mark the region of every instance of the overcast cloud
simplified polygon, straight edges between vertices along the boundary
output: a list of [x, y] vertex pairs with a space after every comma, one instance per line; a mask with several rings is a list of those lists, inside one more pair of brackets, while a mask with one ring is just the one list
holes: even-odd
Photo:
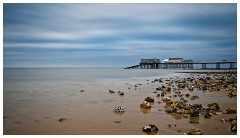
[[3, 33], [4, 37], [3, 45], [4, 67], [124, 67], [136, 64], [143, 58], [160, 58], [161, 60], [171, 57], [181, 57], [185, 59], [192, 59], [195, 61], [217, 61], [225, 59], [233, 61], [237, 61], [237, 4], [3, 4]]

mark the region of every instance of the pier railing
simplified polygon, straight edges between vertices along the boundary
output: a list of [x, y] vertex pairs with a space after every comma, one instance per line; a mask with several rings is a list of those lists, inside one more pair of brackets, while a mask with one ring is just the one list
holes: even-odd
[[166, 63], [141, 63], [137, 65], [132, 66], [124, 68], [125, 69], [236, 69], [237, 67], [237, 62], [235, 61], [221, 61], [217, 62], [182, 62], [174, 63], [170, 62]]

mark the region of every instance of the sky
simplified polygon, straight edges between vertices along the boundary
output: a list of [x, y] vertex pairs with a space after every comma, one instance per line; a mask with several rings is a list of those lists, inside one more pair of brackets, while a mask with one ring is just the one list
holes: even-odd
[[179, 57], [196, 61], [220, 61], [224, 59], [232, 61], [237, 61], [237, 4], [219, 4], [215, 3], [211, 4], [149, 4], [145, 3], [141, 4], [86, 4], [82, 3], [72, 4], [40, 4], [26, 4], [3, 3], [3, 67], [125, 67], [135, 65], [139, 63], [141, 58], [158, 58], [161, 60], [168, 58]]

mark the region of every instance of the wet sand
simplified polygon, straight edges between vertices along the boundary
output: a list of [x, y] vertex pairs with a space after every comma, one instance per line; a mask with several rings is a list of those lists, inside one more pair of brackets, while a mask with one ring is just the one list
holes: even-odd
[[[11, 111], [11, 107], [9, 107], [8, 114], [4, 114], [4, 127], [3, 134], [78, 134], [83, 135], [87, 134], [95, 135], [110, 134], [117, 135], [121, 134], [134, 135], [138, 135], [147, 134], [142, 131], [143, 126], [149, 124], [155, 124], [158, 128], [157, 135], [181, 135], [189, 133], [190, 129], [197, 128], [205, 135], [236, 135], [237, 133], [231, 130], [231, 119], [237, 119], [237, 113], [226, 114], [227, 109], [237, 110], [237, 96], [228, 97], [230, 92], [237, 93], [236, 73], [176, 73], [171, 76], [165, 77], [146, 78], [129, 80], [113, 80], [110, 82], [101, 82], [92, 84], [88, 84], [89, 87], [80, 88], [76, 91], [51, 97], [44, 97], [43, 101], [52, 100], [51, 104], [46, 102], [38, 101], [33, 101], [37, 104], [27, 108], [20, 108], [25, 104], [19, 105], [19, 110], [25, 110], [20, 113], [15, 110]], [[188, 101], [184, 105], [195, 104], [202, 104], [202, 107], [208, 108], [208, 104], [215, 103], [219, 104], [220, 110], [211, 110], [212, 117], [206, 119], [203, 113], [195, 117], [191, 117], [190, 110], [186, 110], [186, 113], [176, 113], [176, 109], [173, 113], [166, 113], [166, 103], [162, 99], [170, 96], [173, 103], [183, 98]], [[144, 108], [140, 107], [140, 103], [148, 96], [154, 98], [154, 102], [151, 104], [151, 108]], [[114, 113], [113, 108], [121, 105], [126, 111], [122, 113]], [[192, 91], [187, 86], [179, 88], [179, 83], [187, 85], [194, 86]], [[198, 87], [193, 83], [202, 80]], [[118, 95], [118, 91], [124, 92], [124, 96]], [[198, 96], [198, 98], [191, 100], [192, 95]], [[183, 96], [175, 94], [179, 90]], [[167, 86], [171, 88], [171, 91], [166, 91]], [[115, 93], [109, 93], [109, 89], [115, 91]], [[203, 80], [206, 87], [203, 91]], [[194, 120], [199, 123], [188, 123]], [[218, 84], [211, 86], [214, 82], [219, 82]], [[166, 92], [164, 96], [160, 96], [162, 92]], [[156, 88], [164, 88], [160, 90], [156, 90]], [[191, 95], [187, 98], [185, 94]], [[169, 107], [173, 106], [171, 103]], [[22, 99], [23, 101], [27, 99]]]

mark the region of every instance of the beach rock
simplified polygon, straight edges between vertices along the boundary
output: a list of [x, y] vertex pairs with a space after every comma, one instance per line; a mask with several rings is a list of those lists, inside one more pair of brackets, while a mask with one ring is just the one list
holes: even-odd
[[189, 123], [194, 124], [198, 124], [200, 122], [196, 120], [192, 120], [190, 121], [189, 122]]
[[113, 111], [117, 113], [125, 112], [124, 108], [120, 106], [116, 107], [115, 107]]
[[203, 133], [200, 129], [196, 128], [192, 129], [186, 134], [191, 135], [202, 135]]
[[208, 86], [207, 85], [203, 85], [202, 88], [203, 91], [208, 90]]
[[219, 120], [223, 123], [228, 122], [226, 121], [228, 120], [224, 119]]
[[171, 87], [167, 87], [166, 90], [168, 92], [172, 91], [171, 90]]
[[162, 97], [165, 96], [165, 92], [161, 92], [161, 95]]
[[193, 100], [200, 98], [196, 95], [193, 95], [193, 97], [192, 95], [190, 99]]
[[190, 110], [191, 109], [189, 105], [185, 105], [187, 106], [183, 106], [182, 109], [186, 110]]
[[209, 77], [206, 77], [207, 80], [211, 80], [212, 78], [208, 76]]
[[193, 109], [196, 109], [201, 110], [202, 108], [202, 104], [193, 104], [191, 105], [190, 103], [190, 107]]
[[181, 94], [181, 92], [179, 91], [175, 91], [175, 94]]
[[217, 103], [214, 103], [206, 105], [208, 106], [209, 110], [220, 110], [220, 108], [218, 104]]
[[172, 105], [174, 103], [171, 101], [167, 101], [164, 103], [168, 106]]
[[178, 114], [182, 114], [182, 110], [178, 108], [176, 110], [175, 108], [175, 113]]
[[113, 90], [109, 89], [109, 93], [115, 93]]
[[186, 86], [186, 84], [182, 83], [180, 83], [176, 86], [178, 86], [178, 88], [184, 89]]
[[122, 122], [120, 121], [114, 121], [114, 123], [119, 124]]
[[155, 79], [151, 82], [154, 83], [158, 81], [160, 80], [157, 79]]
[[80, 92], [84, 92], [84, 90], [80, 90]]
[[170, 128], [174, 126], [174, 127], [178, 126], [175, 124], [168, 124], [169, 129]]
[[173, 109], [177, 109], [177, 108], [181, 109], [183, 106], [183, 102], [175, 101], [175, 102], [171, 104], [171, 106]]
[[204, 115], [205, 116], [203, 117], [208, 119], [212, 117], [212, 114], [211, 113], [207, 113]]
[[153, 124], [150, 124], [143, 126], [143, 131], [146, 132], [157, 132], [158, 131], [158, 127]]
[[234, 110], [230, 108], [229, 107], [226, 111], [226, 114], [231, 114], [236, 113], [236, 110]]
[[185, 93], [185, 97], [189, 98], [187, 97], [191, 96], [187, 93], [186, 95]]
[[228, 94], [229, 98], [236, 97], [238, 95], [234, 92], [231, 92]]
[[233, 132], [237, 132], [237, 120], [235, 119], [233, 120], [232, 120], [230, 124], [231, 126], [231, 131]]
[[140, 107], [149, 108], [151, 108], [151, 104], [149, 102], [145, 101], [141, 103], [140, 102]]
[[188, 102], [186, 99], [182, 98], [180, 98], [180, 101], [184, 103]]
[[189, 85], [188, 88], [191, 92], [192, 90], [193, 92], [194, 86]]
[[231, 131], [233, 132], [237, 132], [237, 125], [233, 125], [232, 127], [231, 125]]
[[223, 113], [221, 112], [215, 112], [215, 111], [211, 113], [214, 115], [219, 115]]
[[189, 115], [188, 114], [184, 114], [183, 118], [184, 117], [185, 118], [189, 118]]
[[168, 113], [173, 113], [174, 111], [174, 109], [170, 107], [169, 106], [166, 110], [165, 108], [165, 112]]
[[162, 97], [162, 101], [167, 102], [167, 101], [171, 101], [171, 98], [169, 97]]
[[124, 92], [118, 91], [119, 96], [120, 95], [124, 95]]
[[182, 94], [178, 94], [178, 97], [182, 97], [184, 95]]
[[58, 119], [59, 123], [60, 122], [67, 120], [66, 118], [62, 118]]
[[199, 116], [199, 110], [195, 108], [190, 111], [190, 115], [191, 117], [195, 117]]
[[146, 96], [145, 101], [150, 102], [154, 102], [154, 98], [148, 97], [147, 98]]
[[157, 94], [156, 97], [160, 97], [160, 94]]

